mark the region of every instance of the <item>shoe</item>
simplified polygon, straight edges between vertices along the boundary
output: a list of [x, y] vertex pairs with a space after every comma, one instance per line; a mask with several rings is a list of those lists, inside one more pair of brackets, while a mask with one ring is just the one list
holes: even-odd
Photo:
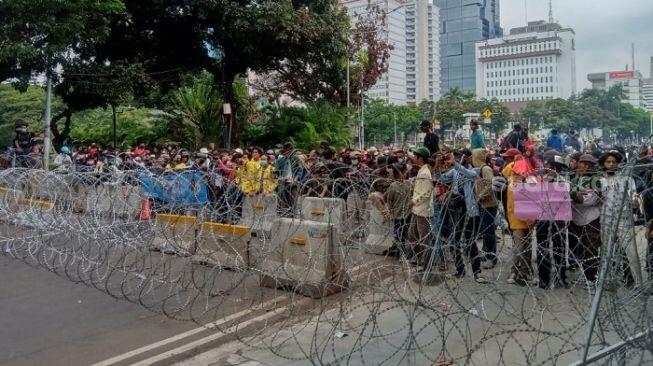
[[480, 284], [486, 284], [490, 282], [484, 277], [480, 275], [478, 275], [474, 277], [475, 281]]
[[508, 279], [507, 278], [507, 283], [510, 284], [515, 284], [516, 282], [516, 276], [513, 274], [512, 273]]

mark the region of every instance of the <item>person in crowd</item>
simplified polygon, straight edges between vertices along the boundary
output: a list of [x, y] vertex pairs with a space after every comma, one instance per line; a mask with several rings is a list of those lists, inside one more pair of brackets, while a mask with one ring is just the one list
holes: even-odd
[[287, 142], [282, 147], [281, 154], [277, 160], [276, 169], [276, 175], [279, 179], [277, 190], [279, 197], [278, 211], [280, 216], [285, 217], [292, 217], [296, 210], [296, 203], [299, 193], [299, 182], [304, 174], [302, 165], [298, 157], [299, 153], [294, 148], [293, 143]]
[[[450, 236], [453, 240], [453, 248], [455, 271], [451, 278], [461, 278], [465, 276], [465, 268], [462, 256], [463, 252], [467, 254], [470, 260], [474, 279], [479, 283], [486, 283], [487, 281], [481, 274], [481, 262], [476, 241], [479, 224], [479, 210], [474, 191], [475, 182], [478, 177], [478, 171], [470, 168], [472, 155], [471, 151], [465, 149], [449, 156], [448, 166], [452, 169], [436, 178], [446, 183], [450, 183], [451, 187], [445, 210], [449, 216], [449, 220], [455, 233]], [[459, 163], [455, 158], [456, 154], [460, 158]]]
[[414, 153], [413, 164], [420, 169], [413, 182], [413, 191], [411, 200], [409, 204], [412, 215], [408, 234], [412, 247], [412, 251], [411, 256], [414, 264], [425, 266], [428, 264], [427, 252], [431, 237], [431, 220], [433, 216], [433, 187], [431, 171], [427, 162], [431, 152], [425, 147], [419, 147]]
[[479, 170], [479, 177], [474, 183], [474, 191], [479, 208], [480, 219], [479, 226], [480, 231], [479, 234], [483, 240], [483, 257], [489, 262], [485, 269], [495, 268], [497, 261], [497, 252], [496, 225], [495, 220], [499, 203], [494, 192], [492, 182], [495, 175], [491, 163], [491, 159], [487, 150], [483, 149], [476, 149], [472, 151], [472, 165]]
[[508, 182], [506, 213], [513, 238], [513, 258], [512, 273], [508, 280], [508, 283], [525, 286], [532, 277], [531, 258], [531, 245], [530, 245], [533, 222], [526, 220], [522, 220], [516, 217], [515, 213], [514, 190], [513, 192], [514, 184], [524, 182], [525, 176], [515, 171], [515, 163], [525, 158], [521, 155], [516, 155], [513, 161], [506, 165], [502, 170], [502, 174]]
[[[538, 284], [540, 288], [547, 289], [551, 286], [558, 288], [567, 288], [566, 267], [563, 263], [566, 253], [565, 238], [566, 226], [565, 221], [538, 220], [535, 225], [535, 234], [537, 245], [536, 255], [538, 270]], [[568, 168], [564, 162], [564, 159], [555, 150], [551, 150], [546, 159], [546, 165], [540, 175], [543, 182], [565, 182], [566, 180], [563, 174]]]
[[248, 158], [240, 168], [240, 183], [239, 185], [242, 192], [247, 196], [253, 196], [261, 192], [262, 179], [263, 175], [263, 171], [261, 167], [261, 156], [262, 150], [257, 147], [252, 149]]
[[275, 169], [273, 164], [270, 160], [267, 154], [261, 157], [260, 161], [261, 171], [262, 169], [260, 192], [258, 193], [267, 194], [273, 193], [276, 189], [277, 184], [274, 178], [272, 173]]
[[394, 241], [391, 247], [381, 254], [388, 256], [398, 256], [402, 254], [407, 257], [408, 253], [405, 240], [410, 212], [411, 186], [410, 182], [404, 178], [408, 167], [403, 163], [395, 163], [390, 168], [395, 179], [390, 185], [385, 193], [385, 209], [383, 213], [384, 220], [393, 222]]
[[53, 166], [56, 171], [70, 171], [73, 165], [73, 161], [71, 157], [71, 152], [69, 146], [62, 146], [58, 155], [54, 158]]
[[645, 239], [647, 242], [646, 267], [648, 275], [648, 280], [653, 282], [653, 220], [649, 220], [646, 225], [645, 235]]
[[433, 132], [433, 128], [431, 123], [427, 120], [423, 120], [420, 125], [420, 130], [425, 134], [424, 141], [423, 145], [432, 153], [436, 153], [440, 150], [439, 143], [439, 139], [438, 135]]
[[524, 133], [521, 124], [517, 123], [513, 125], [513, 129], [504, 139], [501, 145], [502, 150], [517, 149], [521, 155], [525, 150], [525, 142], [528, 138], [527, 133]]
[[633, 171], [633, 177], [635, 181], [637, 193], [640, 195], [642, 202], [642, 207], [644, 222], [647, 222], [653, 219], [653, 159], [648, 154], [648, 149], [642, 149], [638, 155]]
[[563, 144], [562, 139], [558, 133], [557, 129], [552, 129], [550, 133], [550, 135], [547, 140], [547, 147], [553, 149], [557, 151], [563, 151]]
[[571, 182], [572, 189], [570, 194], [572, 201], [572, 221], [569, 225], [570, 237], [574, 237], [578, 246], [572, 247], [570, 242], [570, 261], [572, 267], [579, 267], [583, 271], [584, 277], [583, 281], [589, 286], [593, 285], [597, 278], [599, 263], [599, 251], [601, 247], [601, 209], [602, 205], [601, 192], [601, 182], [595, 171], [596, 160], [591, 154], [583, 154], [578, 159], [575, 175]]
[[480, 129], [479, 122], [476, 120], [470, 120], [470, 128], [472, 132], [470, 138], [470, 149], [472, 150], [477, 149], [481, 149], [485, 148], [485, 144], [484, 140], [483, 133]]
[[[630, 176], [619, 174], [619, 166], [625, 157], [617, 150], [611, 150], [601, 155], [599, 165], [602, 171], [601, 182], [601, 195], [603, 202], [601, 217], [601, 239], [603, 246], [608, 246], [612, 241], [616, 247], [616, 256], [612, 258], [614, 264], [618, 265], [623, 274], [623, 282], [628, 286], [635, 285], [636, 277], [640, 270], [637, 266], [637, 249], [635, 243], [635, 238], [632, 208], [636, 193], [635, 182]], [[614, 278], [611, 278], [608, 288], [615, 287]]]
[[16, 166], [21, 167], [27, 167], [27, 155], [31, 152], [33, 145], [33, 137], [32, 133], [28, 131], [29, 123], [25, 120], [20, 120], [16, 125], [15, 132], [13, 140], [13, 147], [16, 152]]

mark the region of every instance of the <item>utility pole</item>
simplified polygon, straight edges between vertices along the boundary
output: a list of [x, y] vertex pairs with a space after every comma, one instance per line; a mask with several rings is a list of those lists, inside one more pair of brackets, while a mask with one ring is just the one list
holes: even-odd
[[51, 105], [52, 83], [50, 72], [49, 71], [47, 75], [46, 98], [46, 102], [44, 118], [44, 140], [43, 163], [43, 169], [47, 171], [49, 168], [49, 151], [51, 146], [50, 135], [51, 113]]

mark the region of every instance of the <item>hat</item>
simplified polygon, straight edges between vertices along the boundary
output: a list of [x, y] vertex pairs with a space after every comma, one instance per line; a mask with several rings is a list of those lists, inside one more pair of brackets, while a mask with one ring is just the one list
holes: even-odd
[[518, 149], [514, 148], [510, 148], [512, 149], [509, 149], [500, 156], [505, 157], [514, 157], [520, 155], [521, 155], [521, 153]]
[[356, 150], [357, 151], [353, 151], [349, 154], [351, 158], [355, 157], [359, 157], [361, 154], [361, 152]]
[[205, 154], [205, 155], [209, 153], [208, 149], [204, 147], [202, 148], [200, 148], [199, 153], [201, 154]]
[[561, 167], [567, 167], [567, 165], [562, 157], [563, 156], [557, 155], [551, 155], [553, 156], [549, 156], [546, 160], [547, 164], [556, 166]]
[[378, 154], [378, 151], [376, 147], [369, 147], [371, 148], [367, 149], [368, 154], [373, 155], [373, 156]]
[[234, 151], [234, 153], [241, 155], [243, 155], [243, 150], [240, 148], [236, 148]]
[[425, 147], [422, 146], [414, 150], [414, 154], [417, 156], [421, 156], [424, 159], [426, 159], [431, 155], [429, 149]]
[[578, 158], [578, 162], [584, 162], [594, 164], [596, 163], [596, 160], [593, 155], [589, 154], [583, 154]]
[[269, 149], [264, 153], [267, 155], [275, 155], [275, 154], [274, 150], [270, 149]]

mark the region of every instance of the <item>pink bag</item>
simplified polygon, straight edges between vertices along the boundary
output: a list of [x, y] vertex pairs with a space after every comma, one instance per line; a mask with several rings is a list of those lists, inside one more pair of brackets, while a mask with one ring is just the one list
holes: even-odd
[[515, 213], [516, 218], [524, 220], [555, 221], [571, 221], [572, 217], [572, 211], [570, 193], [570, 186], [568, 182], [540, 182], [538, 183], [517, 183], [512, 185]]

